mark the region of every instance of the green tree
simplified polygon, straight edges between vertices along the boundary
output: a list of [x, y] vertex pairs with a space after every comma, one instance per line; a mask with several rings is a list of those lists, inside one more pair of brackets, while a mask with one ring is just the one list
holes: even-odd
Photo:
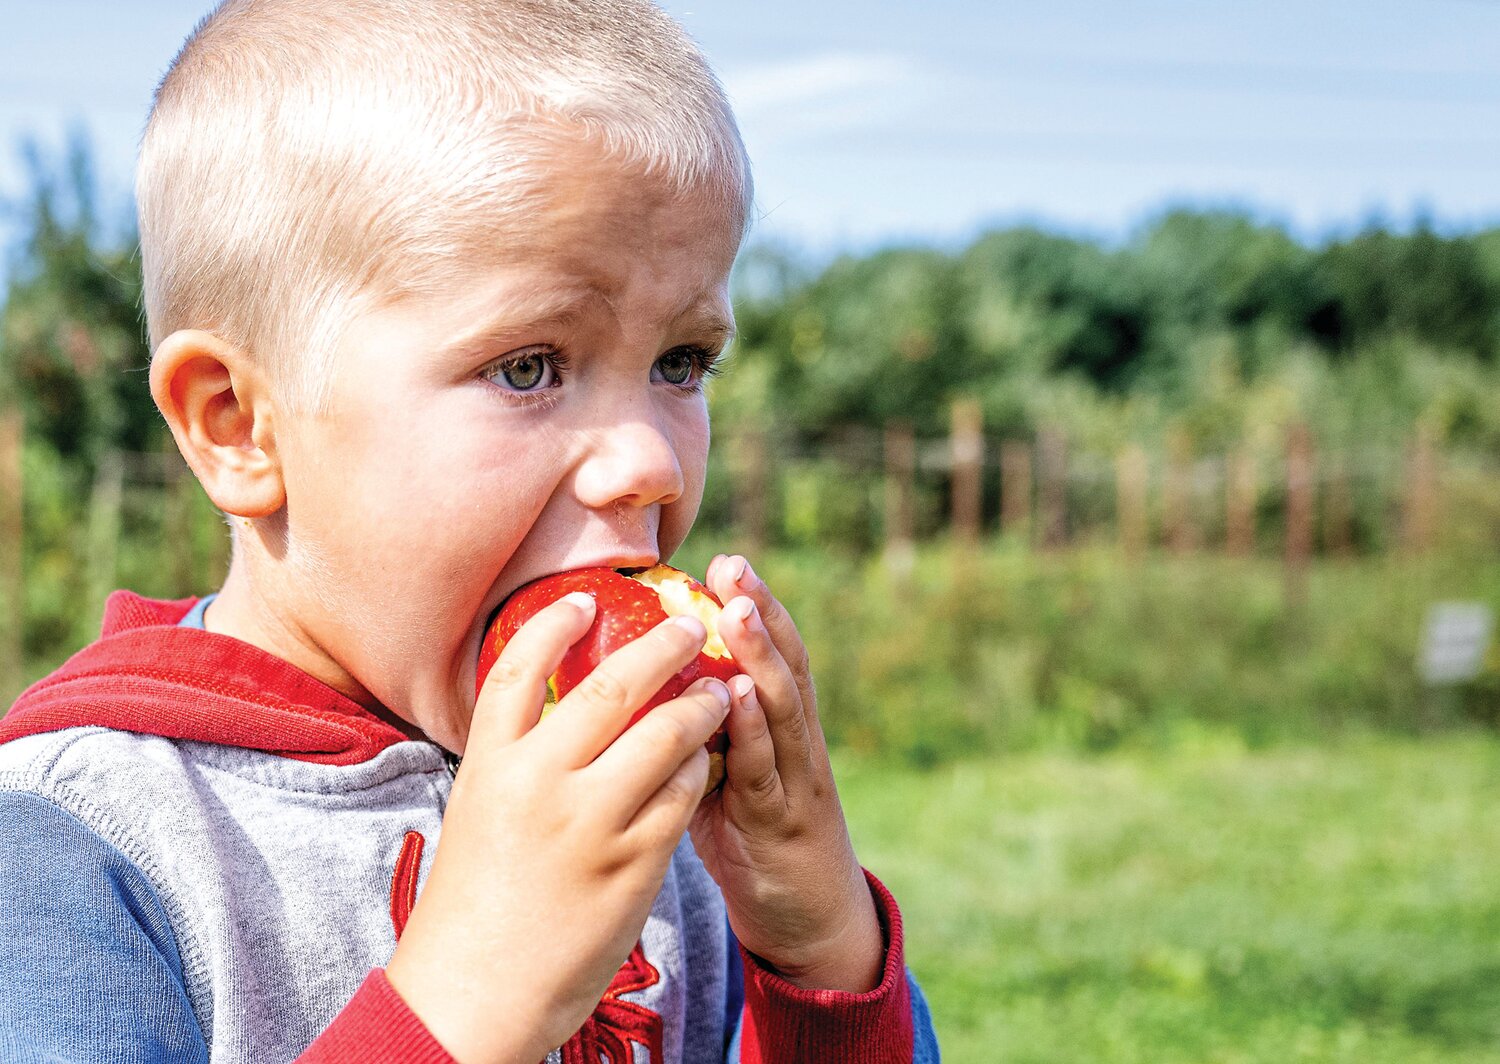
[[1500, 307], [1500, 273], [1487, 264], [1479, 241], [1466, 237], [1441, 237], [1425, 224], [1407, 237], [1376, 228], [1328, 246], [1319, 257], [1318, 273], [1335, 300], [1320, 328], [1324, 338], [1344, 355], [1382, 336], [1403, 335], [1437, 347], [1466, 352], [1489, 362], [1500, 356], [1500, 325], [1495, 308]]
[[30, 436], [44, 440], [65, 460], [78, 460], [91, 467], [106, 448], [147, 449], [155, 446], [163, 430], [147, 386], [148, 349], [141, 319], [141, 280], [133, 224], [110, 226], [102, 216], [99, 191], [88, 143], [82, 135], [74, 134], [61, 160], [50, 159], [34, 141], [22, 145], [22, 155], [30, 181], [25, 200], [12, 206], [23, 234], [12, 255], [0, 326], [0, 397], [23, 408]]

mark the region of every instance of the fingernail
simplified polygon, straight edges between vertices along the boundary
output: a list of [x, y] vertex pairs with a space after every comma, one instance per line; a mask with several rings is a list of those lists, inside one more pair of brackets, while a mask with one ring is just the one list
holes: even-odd
[[744, 589], [748, 590], [756, 586], [757, 580], [756, 574], [746, 558], [740, 557], [738, 567], [733, 583]]
[[733, 618], [743, 625], [747, 631], [755, 632], [761, 630], [762, 626], [754, 601], [748, 597], [740, 596], [733, 600], [727, 608]]
[[675, 625], [688, 633], [696, 640], [700, 642], [706, 640], [706, 629], [702, 622], [696, 618], [688, 615], [680, 615], [670, 618], [669, 623]]
[[727, 708], [730, 703], [730, 692], [728, 687], [721, 681], [711, 678], [704, 681], [704, 689], [717, 700], [721, 708]]
[[586, 592], [573, 592], [564, 596], [562, 600], [579, 609], [587, 612], [595, 609], [595, 599]]
[[745, 674], [738, 674], [729, 681], [730, 687], [734, 694], [736, 699], [743, 703], [753, 695], [755, 686], [753, 680]]

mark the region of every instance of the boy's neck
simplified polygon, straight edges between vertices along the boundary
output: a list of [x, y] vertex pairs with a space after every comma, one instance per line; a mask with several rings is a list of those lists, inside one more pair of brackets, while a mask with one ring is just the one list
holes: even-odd
[[205, 610], [203, 622], [207, 631], [236, 638], [290, 663], [361, 706], [412, 739], [427, 740], [427, 736], [418, 727], [391, 711], [339, 666], [303, 632], [281, 622], [278, 614], [257, 593], [240, 560], [236, 559], [217, 595]]

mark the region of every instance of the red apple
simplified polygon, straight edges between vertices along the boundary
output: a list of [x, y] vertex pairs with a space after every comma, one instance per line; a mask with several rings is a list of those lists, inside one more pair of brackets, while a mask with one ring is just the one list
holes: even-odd
[[[672, 566], [660, 564], [644, 569], [587, 568], [555, 574], [535, 581], [512, 593], [492, 621], [482, 643], [476, 679], [476, 697], [504, 645], [526, 621], [547, 606], [573, 591], [587, 592], [596, 602], [595, 620], [584, 636], [569, 649], [556, 672], [548, 680], [546, 714], [608, 655], [672, 616], [691, 615], [702, 621], [709, 635], [697, 657], [666, 682], [630, 719], [627, 728], [653, 708], [676, 697], [701, 677], [717, 677], [725, 682], [740, 671], [716, 630], [721, 603], [706, 586]], [[707, 742], [711, 765], [705, 794], [722, 784], [727, 735], [722, 725]]]

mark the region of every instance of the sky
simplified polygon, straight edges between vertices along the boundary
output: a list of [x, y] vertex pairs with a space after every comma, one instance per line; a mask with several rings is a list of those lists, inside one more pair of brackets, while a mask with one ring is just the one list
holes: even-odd
[[[893, 242], [957, 243], [990, 226], [1028, 222], [1115, 242], [1169, 205], [1242, 206], [1313, 241], [1378, 221], [1404, 228], [1420, 217], [1449, 232], [1500, 224], [1500, 0], [985, 0], [667, 0], [664, 6], [697, 38], [728, 87], [756, 170], [760, 236], [818, 252], [861, 250]], [[17, 139], [28, 134], [55, 146], [71, 126], [86, 129], [97, 147], [101, 174], [118, 203], [127, 204], [136, 141], [155, 83], [208, 3], [198, 0], [0, 0], [0, 196], [14, 196], [24, 184]]]

